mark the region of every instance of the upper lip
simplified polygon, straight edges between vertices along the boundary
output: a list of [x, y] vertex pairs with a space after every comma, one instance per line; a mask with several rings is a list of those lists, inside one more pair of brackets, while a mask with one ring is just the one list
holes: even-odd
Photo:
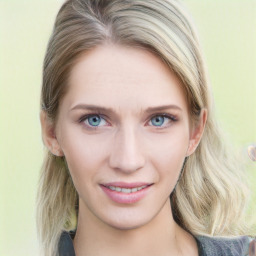
[[124, 182], [112, 182], [108, 183], [100, 184], [106, 187], [111, 187], [109, 186], [124, 188], [135, 188], [139, 187], [152, 185], [153, 183], [137, 182], [130, 183]]

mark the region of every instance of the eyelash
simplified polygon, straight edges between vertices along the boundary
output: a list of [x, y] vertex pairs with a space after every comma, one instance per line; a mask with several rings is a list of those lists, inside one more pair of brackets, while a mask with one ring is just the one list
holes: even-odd
[[[163, 117], [169, 119], [170, 122], [174, 122], [178, 121], [177, 117], [176, 116], [165, 113], [159, 113], [152, 115], [149, 120], [150, 122], [153, 118], [158, 117]], [[83, 116], [79, 119], [79, 123], [85, 122], [88, 118], [95, 116], [97, 116], [103, 119], [107, 122], [104, 117], [105, 116], [98, 112], [97, 113], [87, 114]], [[94, 130], [99, 129], [97, 128], [101, 126], [92, 126], [89, 124], [85, 124], [86, 128], [92, 130]], [[156, 129], [163, 129], [169, 127], [169, 126], [159, 126], [150, 125], [156, 127], [158, 128]]]

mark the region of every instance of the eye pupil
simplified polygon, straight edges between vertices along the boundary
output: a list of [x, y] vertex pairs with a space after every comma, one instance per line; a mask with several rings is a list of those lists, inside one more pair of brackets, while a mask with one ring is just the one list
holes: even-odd
[[98, 116], [91, 116], [93, 117], [89, 117], [88, 120], [89, 124], [93, 126], [98, 126], [100, 122], [100, 117]]
[[153, 125], [160, 126], [162, 125], [164, 121], [164, 117], [160, 116], [156, 116], [158, 117], [154, 117], [152, 120]]

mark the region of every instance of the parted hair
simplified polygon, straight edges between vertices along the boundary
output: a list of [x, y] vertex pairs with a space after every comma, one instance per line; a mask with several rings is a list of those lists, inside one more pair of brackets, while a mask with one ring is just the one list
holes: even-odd
[[[242, 182], [244, 178], [236, 159], [224, 141], [215, 117], [210, 87], [200, 45], [191, 19], [180, 2], [176, 0], [67, 0], [62, 6], [57, 15], [52, 34], [49, 41], [44, 61], [41, 97], [41, 111], [45, 111], [48, 117], [54, 124], [57, 120], [59, 104], [67, 90], [69, 74], [81, 55], [99, 45], [108, 43], [127, 46], [143, 48], [151, 52], [161, 59], [179, 78], [182, 82], [189, 106], [191, 120], [196, 121], [202, 108], [206, 108], [208, 112], [208, 117], [203, 135], [199, 145], [194, 153], [188, 157], [179, 181], [171, 198], [171, 204], [175, 220], [185, 229], [195, 235], [228, 236], [247, 233], [243, 220], [247, 199], [247, 186]], [[52, 256], [58, 254], [58, 242], [62, 232], [75, 229], [78, 207], [78, 195], [71, 179], [65, 158], [52, 155], [47, 148], [40, 176], [37, 199], [37, 227], [43, 255]]]

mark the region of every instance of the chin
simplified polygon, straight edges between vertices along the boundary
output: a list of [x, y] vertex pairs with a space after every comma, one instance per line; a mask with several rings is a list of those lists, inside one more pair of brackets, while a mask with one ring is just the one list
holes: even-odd
[[115, 222], [108, 223], [106, 222], [104, 223], [108, 225], [112, 228], [118, 230], [132, 230], [140, 228], [146, 225], [149, 222], [145, 222], [145, 219], [143, 222], [135, 221], [131, 222], [123, 221], [120, 223], [115, 221]]
[[107, 225], [111, 227], [112, 228], [120, 230], [131, 230], [140, 228], [147, 225], [153, 221], [157, 215], [157, 213], [151, 213], [143, 211], [143, 212], [130, 211], [123, 209], [127, 212], [119, 212], [118, 217], [117, 215], [105, 216], [105, 218], [102, 216], [101, 220]]

